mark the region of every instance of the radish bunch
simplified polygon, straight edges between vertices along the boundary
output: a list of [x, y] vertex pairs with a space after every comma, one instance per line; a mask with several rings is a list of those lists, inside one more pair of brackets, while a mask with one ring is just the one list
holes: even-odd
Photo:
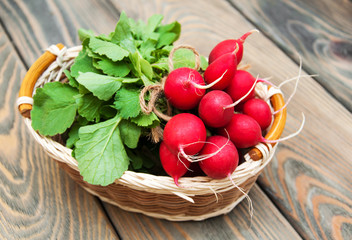
[[165, 126], [159, 153], [164, 170], [174, 179], [176, 185], [179, 185], [177, 180], [190, 170], [190, 166], [198, 163], [203, 172], [209, 177], [217, 179], [228, 177], [235, 171], [239, 161], [238, 149], [253, 147], [260, 142], [266, 142], [262, 135], [262, 131], [266, 130], [271, 125], [272, 115], [269, 105], [263, 100], [255, 97], [254, 87], [258, 81], [246, 70], [237, 70], [237, 66], [242, 58], [244, 40], [255, 31], [250, 31], [238, 39], [231, 39], [223, 41], [216, 45], [209, 55], [209, 65], [203, 74], [193, 69], [187, 68], [180, 68], [172, 71], [166, 79], [164, 89], [165, 96], [171, 105], [180, 110], [180, 113], [172, 117]]

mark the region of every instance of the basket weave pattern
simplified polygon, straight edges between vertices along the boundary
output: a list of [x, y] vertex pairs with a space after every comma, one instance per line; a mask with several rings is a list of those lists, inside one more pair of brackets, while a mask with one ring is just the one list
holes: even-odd
[[[89, 192], [100, 197], [103, 201], [108, 202], [128, 211], [139, 212], [144, 213], [150, 216], [169, 219], [170, 220], [185, 220], [186, 216], [192, 216], [189, 220], [201, 220], [208, 217], [210, 208], [217, 216], [219, 211], [231, 211], [233, 207], [234, 199], [238, 199], [245, 196], [240, 191], [228, 190], [222, 193], [217, 196], [213, 193], [193, 196], [194, 203], [185, 200], [174, 194], [157, 194], [146, 191], [131, 189], [130, 187], [120, 184], [112, 184], [104, 188], [100, 186], [92, 185], [84, 181], [78, 171], [61, 162], [59, 164], [71, 177], [73, 179]], [[244, 182], [238, 187], [249, 190], [255, 182], [257, 178], [257, 174]]]
[[[263, 169], [270, 161], [275, 153], [276, 147], [272, 147], [271, 144], [260, 144], [256, 146], [264, 157], [258, 161], [253, 161], [247, 153], [245, 156], [246, 161], [237, 167], [235, 171], [232, 175], [233, 183], [228, 179], [217, 179], [217, 180], [202, 176], [198, 177], [182, 177], [179, 182], [182, 188], [176, 186], [172, 178], [167, 176], [157, 176], [149, 174], [126, 171], [121, 178], [114, 183], [104, 187], [90, 184], [84, 181], [82, 177], [79, 173], [77, 161], [71, 155], [72, 150], [49, 138], [39, 135], [31, 126], [31, 119], [25, 118], [25, 122], [29, 130], [36, 140], [50, 157], [56, 160], [59, 164], [70, 176], [73, 179], [85, 189], [103, 200], [126, 210], [145, 214], [149, 216], [176, 221], [195, 220], [202, 220], [211, 217], [227, 213], [233, 209], [245, 196], [238, 188], [242, 188], [244, 192], [248, 193]], [[64, 81], [64, 77], [63, 70], [69, 69], [81, 48], [77, 47], [62, 50], [52, 47], [47, 50], [58, 56], [57, 58], [40, 77], [35, 84], [33, 95], [36, 88], [41, 87], [46, 83], [52, 81]], [[265, 95], [269, 92], [262, 89], [260, 94]]]

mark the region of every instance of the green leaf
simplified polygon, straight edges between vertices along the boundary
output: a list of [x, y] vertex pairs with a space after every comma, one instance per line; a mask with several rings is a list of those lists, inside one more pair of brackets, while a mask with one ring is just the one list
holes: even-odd
[[66, 147], [70, 148], [72, 149], [77, 141], [79, 140], [79, 136], [78, 134], [79, 128], [82, 126], [77, 122], [75, 122], [70, 129], [69, 133], [68, 134], [68, 138], [66, 142]]
[[78, 89], [79, 93], [83, 95], [86, 94], [90, 93], [90, 91], [82, 85], [80, 84], [79, 83]]
[[99, 60], [105, 57], [103, 56], [102, 56], [94, 52], [88, 47], [86, 48], [87, 54], [92, 60], [93, 66], [96, 67], [94, 64], [95, 63]]
[[156, 29], [156, 32], [160, 33], [160, 37], [157, 45], [156, 48], [160, 48], [164, 46], [172, 44], [175, 41], [179, 38], [181, 31], [181, 25], [176, 20], [175, 22], [165, 25], [161, 26]]
[[88, 56], [88, 52], [86, 48], [83, 48], [82, 51], [80, 51], [78, 55], [75, 59], [74, 63], [71, 67], [71, 73], [72, 77], [77, 78], [79, 74], [79, 73], [92, 72], [96, 73], [100, 73], [100, 71], [96, 69], [93, 65], [93, 61], [91, 57]]
[[154, 73], [152, 68], [149, 62], [146, 60], [142, 58], [140, 58], [141, 70], [144, 75], [150, 80], [152, 80]]
[[204, 72], [206, 70], [209, 64], [208, 65], [208, 60], [203, 56], [202, 55], [200, 56], [201, 62], [200, 67]]
[[[174, 69], [185, 67], [194, 68], [195, 66], [195, 56], [193, 52], [191, 50], [187, 49], [181, 49], [183, 48], [179, 49], [174, 52], [173, 61]], [[162, 57], [156, 62], [150, 65], [154, 68], [156, 68], [169, 71], [168, 62], [168, 57]], [[208, 63], [204, 56], [200, 56], [201, 63], [200, 66], [202, 70], [206, 69], [208, 65]]]
[[121, 120], [119, 117], [115, 117], [109, 120], [92, 125], [84, 126], [79, 129], [79, 139], [76, 143], [75, 156], [78, 162], [78, 167], [84, 180], [91, 184], [106, 186], [112, 183], [117, 179], [121, 177], [128, 168], [129, 162], [129, 157], [128, 157], [121, 139], [119, 128], [118, 126]]
[[142, 74], [140, 59], [139, 53], [137, 52], [133, 53], [132, 52], [129, 56], [129, 58], [131, 62], [133, 67], [132, 70], [136, 76], [140, 77]]
[[140, 20], [137, 21], [137, 23], [134, 19], [130, 18], [129, 19], [129, 25], [134, 38], [134, 39], [139, 40], [141, 40], [143, 38], [144, 32], [146, 28], [146, 23], [144, 21]]
[[78, 88], [79, 86], [79, 84], [71, 74], [72, 73], [68, 70], [66, 69], [63, 71], [67, 78], [69, 82], [69, 86], [70, 85], [73, 87]]
[[136, 83], [140, 81], [142, 79], [138, 78], [126, 78], [121, 82], [128, 84]]
[[78, 30], [79, 39], [83, 42], [85, 39], [89, 39], [90, 37], [94, 37], [95, 33], [91, 30], [87, 30], [82, 28]]
[[141, 45], [139, 49], [140, 52], [143, 58], [144, 58], [150, 62], [155, 58], [151, 56], [153, 51], [155, 50], [155, 48], [157, 41], [152, 39], [147, 39], [149, 40], [144, 41]]
[[[100, 61], [100, 55], [99, 58], [94, 58], [92, 59], [92, 63], [95, 68], [100, 69], [98, 65], [98, 61]], [[107, 57], [106, 59], [108, 59]]]
[[128, 75], [130, 71], [128, 64], [122, 61], [116, 62], [114, 62], [108, 59], [103, 59], [97, 62], [97, 68], [101, 69], [104, 73], [111, 76], [120, 77], [124, 77]]
[[171, 51], [173, 47], [172, 45], [167, 45], [169, 46], [166, 46], [160, 49], [156, 49], [152, 52], [152, 56], [157, 59], [163, 58], [164, 57], [168, 57], [170, 52]]
[[153, 14], [148, 20], [147, 26], [145, 30], [145, 36], [149, 38], [149, 37], [155, 30], [159, 25], [161, 22], [163, 18], [163, 15]]
[[139, 139], [141, 135], [141, 127], [140, 127], [135, 124], [131, 122], [126, 120], [122, 120], [119, 125], [120, 132], [122, 141], [127, 147], [133, 149], [137, 147]]
[[136, 153], [135, 153], [131, 150], [130, 149], [126, 149], [126, 151], [129, 157], [132, 164], [132, 170], [138, 170], [142, 168], [143, 166], [144, 159], [143, 158], [140, 154]]
[[78, 106], [78, 112], [81, 116], [86, 118], [88, 121], [92, 121], [96, 120], [96, 122], [100, 122], [100, 109], [102, 105], [104, 102], [100, 100], [91, 93], [87, 94], [81, 95], [76, 96], [76, 102]]
[[148, 86], [154, 84], [152, 81], [150, 81], [148, 77], [147, 77], [143, 74], [142, 73], [141, 78], [143, 82], [143, 85], [146, 86]]
[[119, 111], [119, 114], [122, 118], [127, 119], [129, 118], [138, 116], [141, 110], [139, 98], [139, 93], [140, 93], [139, 89], [130, 87], [132, 88], [123, 87], [123, 88], [116, 92], [115, 98], [115, 102], [114, 102], [116, 109], [120, 110]]
[[151, 63], [152, 68], [160, 69], [160, 70], [169, 72], [168, 61], [168, 57], [163, 57], [161, 58], [156, 62], [152, 64]]
[[111, 39], [112, 35], [111, 34], [107, 35], [105, 34], [101, 34], [97, 37], [102, 40], [111, 42]]
[[91, 37], [89, 42], [89, 46], [92, 51], [100, 55], [104, 55], [113, 61], [119, 61], [128, 56], [129, 52], [125, 50], [116, 44], [110, 42], [104, 41], [94, 37]]
[[135, 44], [130, 24], [130, 21], [125, 12], [123, 11], [120, 16], [120, 18], [116, 26], [114, 34], [112, 36], [112, 42], [117, 44], [119, 45], [126, 50], [132, 53], [133, 53], [137, 50]]
[[90, 72], [86, 72], [88, 73], [84, 73], [80, 74], [77, 78], [77, 81], [93, 93], [93, 95], [97, 97], [102, 100], [106, 101], [110, 99], [115, 92], [121, 87], [123, 78], [120, 78], [103, 75]]
[[137, 117], [133, 118], [131, 118], [131, 122], [132, 122], [138, 125], [138, 126], [151, 128], [155, 127], [159, 125], [160, 121], [156, 115], [153, 112], [148, 115], [141, 112]]
[[149, 67], [151, 68], [150, 64], [148, 62], [149, 66], [144, 62], [147, 61], [143, 59], [138, 52], [136, 52], [132, 54], [131, 53], [129, 57], [132, 63], [133, 68], [132, 69], [133, 72], [136, 76], [141, 78], [143, 82], [144, 85], [147, 86], [153, 84], [153, 82], [142, 72], [147, 72], [147, 74], [150, 74], [150, 70]]
[[51, 83], [46, 83], [43, 88], [37, 89], [36, 93], [33, 98], [34, 100], [33, 108], [31, 112], [32, 124], [33, 129], [37, 131], [41, 134], [45, 136], [53, 136], [65, 132], [67, 128], [71, 126], [74, 120], [76, 115], [77, 107], [74, 96], [78, 94], [78, 90], [74, 88], [67, 84], [63, 84], [59, 82], [55, 82]]
[[[174, 54], [173, 61], [174, 65], [174, 69], [185, 67], [194, 68], [195, 66], [195, 56], [192, 50], [188, 49], [181, 49], [183, 48], [176, 50]], [[200, 56], [202, 70], [203, 68], [205, 71], [206, 67], [205, 64], [207, 64], [207, 63], [204, 57], [202, 56]], [[203, 62], [202, 60], [203, 58]], [[205, 66], [205, 70], [204, 68]]]
[[100, 114], [103, 118], [107, 119], [114, 118], [112, 117], [116, 116], [117, 112], [116, 108], [112, 105], [106, 105], [102, 106], [100, 110]]
[[163, 46], [168, 45], [172, 43], [177, 40], [178, 37], [179, 36], [175, 33], [169, 32], [171, 33], [165, 33], [160, 36], [160, 40], [158, 41], [157, 48], [159, 48]]

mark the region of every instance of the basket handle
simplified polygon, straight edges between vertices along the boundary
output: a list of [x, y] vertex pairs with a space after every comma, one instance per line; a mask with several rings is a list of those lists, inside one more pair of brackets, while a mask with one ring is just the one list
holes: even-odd
[[[284, 129], [286, 121], [286, 116], [287, 114], [286, 107], [279, 112], [275, 114], [274, 119], [272, 126], [268, 132], [265, 136], [266, 139], [271, 140], [275, 140], [279, 139]], [[278, 93], [273, 95], [270, 99], [272, 105], [274, 109], [274, 111], [276, 111], [282, 108], [285, 104], [284, 99], [282, 94]], [[255, 161], [261, 160], [263, 156], [261, 151], [258, 148], [254, 147], [248, 153], [251, 159]], [[273, 146], [277, 143], [269, 143]]]
[[[18, 100], [23, 99], [32, 99], [33, 90], [36, 82], [42, 73], [49, 67], [51, 63], [55, 61], [57, 56], [49, 51], [45, 51], [34, 63], [29, 69], [26, 74], [22, 82], [19, 93], [19, 97]], [[30, 112], [32, 109], [32, 103], [29, 102], [31, 101], [20, 101], [18, 105], [18, 109], [22, 116], [26, 118], [30, 118]], [[60, 50], [65, 47], [64, 46], [64, 45], [60, 43], [56, 45]]]

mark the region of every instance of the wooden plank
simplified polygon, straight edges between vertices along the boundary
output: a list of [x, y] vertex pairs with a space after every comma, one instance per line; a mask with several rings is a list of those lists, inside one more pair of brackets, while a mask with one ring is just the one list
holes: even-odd
[[247, 200], [243, 200], [235, 209], [228, 214], [197, 222], [192, 221], [180, 222], [174, 222], [148, 217], [141, 214], [127, 212], [107, 203], [103, 203], [110, 214], [111, 219], [118, 231], [121, 238], [126, 239], [300, 239], [300, 237], [286, 220], [260, 189], [257, 185], [254, 185], [249, 195], [253, 201], [254, 211], [254, 216], [251, 222], [248, 210], [248, 204]]
[[93, 30], [97, 33], [105, 33], [111, 31], [116, 23], [119, 15], [109, 3], [108, 1], [90, 0], [92, 1], [48, 1], [44, 0], [28, 1], [19, 1], [5, 0], [0, 2], [0, 8], [1, 18], [16, 47], [21, 54], [27, 65], [31, 65], [42, 53], [48, 47], [53, 44], [62, 43], [69, 47], [81, 44], [77, 32], [79, 28], [88, 28]]
[[323, 86], [348, 109], [352, 112], [352, 85], [351, 81], [352, 75], [351, 61], [352, 55], [352, 5], [351, 1], [338, 0], [339, 1], [319, 0], [310, 1], [298, 0], [263, 0], [240, 1], [231, 0], [234, 6], [238, 9], [266, 35], [271, 39], [292, 58], [297, 60], [297, 52], [303, 57], [304, 63], [304, 69], [311, 74], [318, 74], [317, 81]]
[[[107, 12], [103, 14], [105, 19], [104, 23], [97, 21], [91, 21], [91, 18], [84, 18], [85, 14], [89, 15], [94, 14], [101, 15], [106, 9], [100, 10], [105, 6], [94, 5], [94, 13], [88, 10], [88, 6], [96, 3], [92, 2], [80, 2], [82, 11], [77, 12], [74, 8], [69, 7], [77, 3], [70, 1], [61, 1], [49, 6], [53, 9], [61, 9], [60, 13], [55, 12], [54, 16], [47, 16], [44, 12], [48, 11], [47, 3], [43, 2], [40, 6], [42, 10], [33, 15], [29, 14], [19, 19], [15, 19], [10, 16], [19, 16], [21, 12], [25, 12], [24, 8], [33, 9], [33, 7], [27, 3], [20, 2], [16, 4], [7, 2], [3, 4], [7, 6], [5, 14], [10, 14], [3, 20], [11, 35], [17, 37], [13, 40], [18, 46], [18, 50], [24, 54], [24, 59], [29, 63], [35, 60], [36, 55], [44, 46], [49, 45], [50, 39], [62, 38], [61, 41], [65, 43], [75, 42], [76, 31], [81, 25], [86, 28], [85, 24], [89, 24], [89, 28], [95, 30], [100, 30], [97, 32], [109, 32], [118, 21], [113, 18], [117, 16]], [[258, 221], [252, 227], [251, 233], [247, 234], [247, 226], [243, 229], [238, 229], [232, 225], [232, 221], [236, 219], [234, 215], [221, 220], [227, 227], [227, 234], [235, 234], [230, 231], [242, 231], [242, 236], [266, 236], [272, 238], [276, 238], [280, 239], [280, 233], [276, 233], [270, 229], [270, 225], [263, 224]], [[286, 230], [293, 240], [299, 237], [281, 215], [276, 210], [272, 222]], [[260, 189], [256, 188], [254, 195], [258, 195], [257, 201], [264, 198], [265, 199], [263, 208], [275, 211], [275, 207], [270, 203]], [[70, 26], [73, 25], [75, 29], [65, 29], [66, 25], [59, 28], [55, 25], [61, 19], [66, 19]], [[21, 38], [30, 39], [36, 43], [32, 47], [29, 43], [20, 45], [18, 41]], [[30, 19], [29, 27], [33, 31], [25, 31], [25, 28], [15, 28], [16, 25], [22, 25]], [[116, 217], [120, 214], [121, 210], [112, 208], [108, 205], [108, 210], [114, 211], [110, 215]], [[127, 222], [134, 218], [134, 214], [123, 212]], [[165, 228], [161, 226], [164, 231], [160, 235], [171, 236]], [[138, 235], [142, 234], [137, 228], [132, 230]], [[248, 223], [243, 219], [241, 224], [244, 226]], [[260, 206], [264, 203], [259, 203], [257, 212], [260, 212]], [[45, 30], [50, 24], [51, 32]], [[218, 220], [212, 220], [214, 226]], [[219, 230], [214, 232], [212, 234], [219, 234]], [[145, 221], [143, 218], [139, 217], [141, 222]], [[137, 1], [132, 4], [139, 4]], [[55, 20], [50, 23], [50, 19]], [[20, 9], [15, 8], [18, 5]], [[189, 228], [188, 233], [192, 229]], [[36, 44], [40, 47], [35, 47]]]
[[40, 147], [29, 134], [15, 105], [20, 85], [26, 70], [1, 26], [0, 29], [0, 160], [0, 239], [72, 239], [76, 238], [85, 239], [119, 239], [115, 231], [106, 216], [99, 201], [75, 184], [58, 166], [53, 160], [46, 156]]
[[[319, 84], [312, 79], [308, 78], [303, 81], [294, 99], [290, 104], [287, 126], [285, 134], [295, 131], [300, 123], [300, 114], [303, 110], [307, 115], [306, 127], [299, 137], [281, 144], [278, 149], [277, 157], [268, 168], [280, 182], [276, 182], [267, 172], [261, 182], [266, 188], [271, 197], [305, 238], [344, 236], [348, 238], [350, 233], [351, 199], [351, 190], [350, 182], [351, 164], [348, 160], [351, 155], [351, 150], [348, 143], [351, 139], [351, 114], [328, 94]], [[126, 10], [129, 16], [145, 19], [153, 13], [161, 13], [165, 15], [165, 21], [179, 20], [183, 24], [182, 37], [178, 43], [187, 43], [193, 45], [204, 55], [208, 54], [211, 48], [220, 40], [240, 35], [255, 27], [249, 23], [225, 1], [113, 1], [115, 8], [122, 10]], [[246, 44], [245, 62], [251, 63], [252, 67], [251, 71], [264, 77], [273, 76], [273, 81], [277, 83], [286, 78], [296, 75], [298, 71], [297, 65], [293, 62], [269, 40], [262, 35], [257, 34], [250, 37]], [[95, 17], [102, 13], [98, 4], [93, 5], [94, 12], [85, 8], [90, 2], [80, 2], [86, 11], [79, 14], [79, 8], [69, 8], [73, 3], [63, 2], [54, 3], [62, 11], [55, 14], [55, 18], [67, 19], [59, 16], [70, 16], [70, 20], [78, 25], [85, 13], [93, 19], [83, 18], [89, 22], [89, 28], [97, 29], [103, 32], [109, 32], [116, 22], [108, 21], [102, 25], [95, 25]], [[32, 34], [24, 29], [17, 30], [14, 22], [23, 24], [25, 20], [6, 18], [5, 25], [15, 27], [6, 27], [11, 35], [21, 39]], [[325, 196], [337, 196], [332, 208], [327, 204], [320, 204], [315, 197], [317, 186], [308, 184], [319, 182], [323, 179], [326, 183], [317, 190], [324, 192], [322, 200], [329, 199]], [[13, 15], [25, 10], [27, 2], [23, 3], [19, 9], [7, 2], [7, 10], [1, 10], [1, 16], [8, 16], [8, 12]], [[43, 26], [39, 23], [32, 31], [37, 42], [42, 42], [43, 47], [47, 37], [40, 38]], [[302, 176], [311, 176], [302, 193], [299, 185], [295, 180]], [[34, 22], [45, 19], [40, 12], [30, 18]], [[289, 163], [295, 162], [299, 163], [297, 168], [292, 169], [284, 167]], [[292, 84], [283, 89], [287, 96], [292, 90]], [[16, 46], [24, 52], [26, 47], [21, 46], [21, 41], [16, 40]], [[100, 17], [110, 19], [108, 14]], [[203, 225], [207, 227], [207, 220]], [[56, 27], [57, 31], [62, 31]]]
[[[350, 160], [352, 155], [351, 143], [352, 139], [352, 117], [350, 112], [337, 101], [312, 78], [304, 78], [288, 108], [288, 119], [283, 137], [297, 130], [302, 120], [300, 112], [305, 112], [307, 120], [304, 129], [298, 137], [281, 143], [278, 148], [276, 157], [266, 169], [259, 181], [274, 202], [303, 238], [310, 239], [324, 239], [340, 238], [351, 239], [352, 196], [351, 183], [352, 164]], [[178, 43], [185, 43], [193, 45], [202, 54], [207, 55], [215, 44], [221, 40], [241, 35], [254, 27], [226, 1], [148, 1], [148, 3], [137, 1], [136, 7], [128, 1], [112, 1], [118, 9], [124, 9], [128, 15], [145, 19], [154, 13], [160, 13], [165, 15], [168, 22], [176, 19], [182, 23], [182, 36]], [[261, 34], [253, 34], [245, 44], [245, 51], [244, 62], [252, 64], [251, 71], [255, 76], [258, 74], [263, 77], [272, 76], [273, 83], [279, 83], [298, 74], [298, 66], [281, 50], [270, 40]], [[292, 91], [293, 82], [282, 89], [287, 97]], [[324, 59], [319, 59], [317, 64], [324, 63]]]

